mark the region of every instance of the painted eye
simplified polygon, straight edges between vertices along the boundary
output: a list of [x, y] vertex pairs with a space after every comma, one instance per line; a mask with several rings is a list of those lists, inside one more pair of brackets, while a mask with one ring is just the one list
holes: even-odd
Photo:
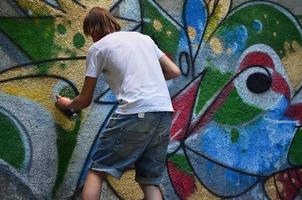
[[269, 110], [274, 109], [278, 106], [281, 99], [282, 99], [283, 95], [287, 95], [287, 81], [286, 72], [278, 55], [272, 48], [266, 45], [261, 44], [257, 44], [250, 47], [244, 51], [240, 58], [238, 63], [237, 76], [234, 80], [234, 85], [242, 101], [249, 105], [254, 106], [263, 110]]
[[249, 105], [252, 105], [264, 110], [266, 110], [275, 107], [274, 103], [279, 102], [280, 94], [275, 92], [272, 88], [272, 79], [271, 77], [272, 69], [266, 68], [261, 65], [254, 65], [248, 67], [241, 71], [237, 78], [234, 80], [234, 84], [237, 91], [242, 100]]
[[254, 93], [257, 94], [263, 93], [267, 91], [271, 88], [272, 83], [271, 76], [268, 74], [261, 72], [256, 72], [249, 75], [246, 81], [246, 85], [249, 90]]

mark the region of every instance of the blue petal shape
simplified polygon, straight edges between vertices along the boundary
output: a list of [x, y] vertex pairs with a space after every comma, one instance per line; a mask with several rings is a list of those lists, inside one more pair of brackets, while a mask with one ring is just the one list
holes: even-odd
[[[186, 30], [182, 30], [181, 35], [180, 43], [179, 44], [181, 51], [189, 52], [189, 48], [191, 48], [192, 52], [192, 57], [194, 57], [197, 53], [198, 47], [201, 43], [202, 42], [202, 38], [205, 28], [207, 16], [207, 8], [204, 2], [200, 0], [187, 0], [185, 3], [183, 13], [183, 22]], [[194, 33], [192, 38], [187, 38], [187, 34], [190, 35], [187, 31], [192, 30]]]

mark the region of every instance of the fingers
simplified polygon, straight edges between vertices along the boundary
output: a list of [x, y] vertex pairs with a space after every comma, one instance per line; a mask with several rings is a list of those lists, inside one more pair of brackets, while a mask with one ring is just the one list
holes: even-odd
[[56, 99], [55, 106], [61, 110], [66, 110], [68, 106], [71, 102], [71, 100], [69, 98], [60, 96], [60, 95], [57, 94], [55, 95]]
[[61, 96], [57, 94], [55, 95], [57, 102], [61, 97]]
[[59, 95], [57, 94], [55, 95], [56, 99], [55, 106], [60, 109], [61, 109], [61, 104], [60, 106], [61, 101], [60, 103], [60, 98], [63, 98]]
[[56, 107], [60, 110], [65, 110], [64, 106], [59, 100], [59, 99], [55, 102], [54, 106], [55, 104], [55, 108]]

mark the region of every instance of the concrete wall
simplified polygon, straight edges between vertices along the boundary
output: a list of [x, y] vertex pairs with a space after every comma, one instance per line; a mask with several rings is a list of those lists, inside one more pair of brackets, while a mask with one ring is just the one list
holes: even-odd
[[[302, 132], [301, 128], [302, 118], [302, 34], [301, 29], [302, 1], [292, 0], [288, 1], [202, 0], [52, 0], [1, 0], [0, 5], [0, 149], [0, 199], [77, 199], [87, 172], [87, 166], [97, 138], [116, 106], [116, 102], [103, 77], [99, 78], [92, 105], [79, 113], [77, 120], [71, 121], [53, 106], [55, 93], [74, 98], [81, 89], [85, 67], [85, 55], [91, 41], [83, 35], [81, 21], [89, 8], [99, 5], [109, 9], [119, 20], [124, 30], [135, 30], [151, 36], [162, 50], [181, 67], [182, 74], [179, 79], [167, 82], [172, 96], [175, 110], [168, 155], [161, 188], [166, 198], [171, 200], [184, 199], [302, 199]], [[143, 199], [138, 185], [134, 182], [134, 171], [129, 169], [119, 182], [108, 176], [103, 192], [104, 199]]]

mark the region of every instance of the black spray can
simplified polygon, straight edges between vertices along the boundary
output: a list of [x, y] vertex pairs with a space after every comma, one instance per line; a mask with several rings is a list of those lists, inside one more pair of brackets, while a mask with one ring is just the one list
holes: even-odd
[[65, 115], [72, 121], [76, 119], [78, 115], [77, 112], [72, 109], [68, 109], [68, 110], [61, 111], [64, 112]]

